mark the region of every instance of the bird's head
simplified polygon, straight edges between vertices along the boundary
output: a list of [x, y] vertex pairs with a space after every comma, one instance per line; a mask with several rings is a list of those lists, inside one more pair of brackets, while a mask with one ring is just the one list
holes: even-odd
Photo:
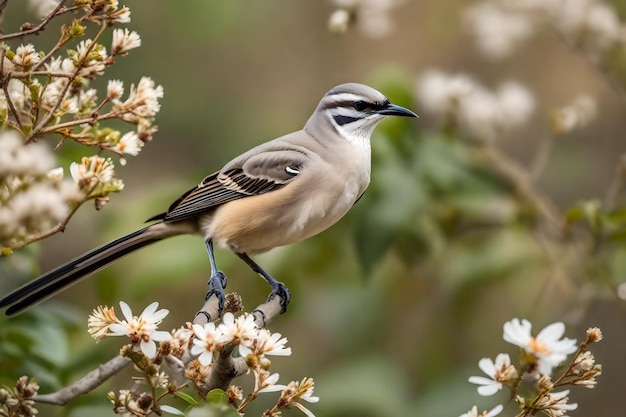
[[335, 87], [325, 94], [315, 111], [305, 126], [305, 130], [314, 130], [321, 126], [331, 126], [335, 132], [348, 141], [369, 140], [372, 133], [377, 124], [384, 119], [391, 116], [418, 117], [414, 112], [403, 107], [393, 104], [380, 92], [363, 84], [353, 83], [347, 83]]

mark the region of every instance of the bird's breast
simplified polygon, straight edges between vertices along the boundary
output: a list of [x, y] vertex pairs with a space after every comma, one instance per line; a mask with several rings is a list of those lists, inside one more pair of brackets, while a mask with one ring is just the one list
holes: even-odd
[[236, 252], [251, 253], [261, 253], [276, 247], [291, 244], [315, 235], [329, 228], [345, 215], [363, 192], [369, 181], [369, 176], [356, 178], [344, 178], [331, 177], [323, 184], [316, 182], [314, 178], [304, 176], [283, 187], [274, 191], [229, 202], [218, 208], [211, 214], [200, 218], [200, 228], [206, 239], [212, 239], [217, 244]]

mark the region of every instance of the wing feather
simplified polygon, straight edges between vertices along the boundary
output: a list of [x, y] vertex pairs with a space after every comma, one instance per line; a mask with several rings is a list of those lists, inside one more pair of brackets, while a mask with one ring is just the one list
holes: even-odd
[[189, 190], [171, 204], [166, 212], [153, 217], [149, 220], [177, 221], [188, 219], [209, 211], [228, 202], [273, 191], [283, 187], [291, 181], [298, 175], [308, 159], [306, 152], [300, 149], [271, 149], [245, 153], [228, 164], [220, 171], [205, 177], [199, 185]]

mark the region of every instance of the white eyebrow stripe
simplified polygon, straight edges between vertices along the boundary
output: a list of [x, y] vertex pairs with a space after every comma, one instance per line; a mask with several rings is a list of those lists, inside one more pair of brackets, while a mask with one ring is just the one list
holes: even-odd
[[350, 93], [337, 93], [339, 94], [334, 94], [326, 97], [331, 99], [335, 102], [349, 102], [362, 101], [366, 101], [367, 99], [362, 96]]

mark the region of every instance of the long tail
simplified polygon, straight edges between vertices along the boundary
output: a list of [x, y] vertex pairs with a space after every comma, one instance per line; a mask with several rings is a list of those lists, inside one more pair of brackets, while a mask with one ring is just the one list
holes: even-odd
[[42, 275], [36, 279], [12, 292], [0, 300], [0, 308], [8, 307], [5, 314], [9, 316], [15, 315], [31, 307], [60, 292], [84, 278], [128, 254], [136, 250], [168, 237], [180, 234], [194, 232], [187, 225], [174, 223], [157, 223], [122, 237], [90, 251]]

